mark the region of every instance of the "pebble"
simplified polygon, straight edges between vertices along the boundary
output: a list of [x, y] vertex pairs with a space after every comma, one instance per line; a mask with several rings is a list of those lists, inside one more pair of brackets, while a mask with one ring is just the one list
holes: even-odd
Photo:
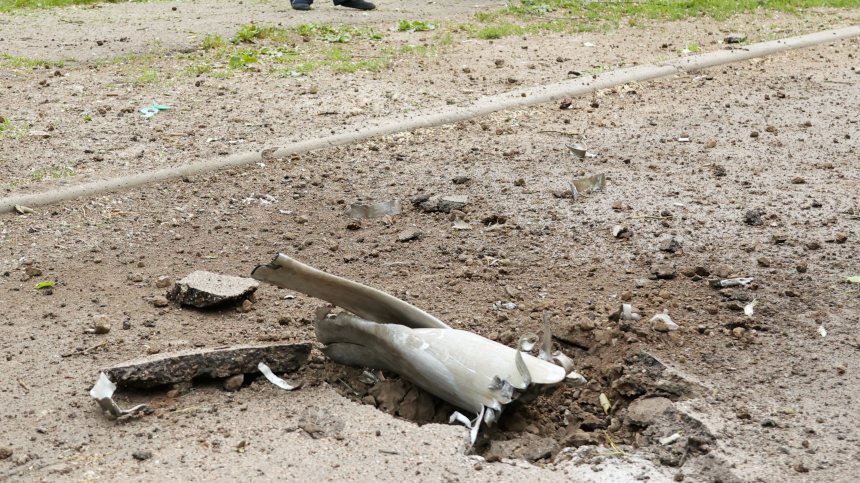
[[671, 253], [675, 253], [681, 249], [681, 244], [674, 237], [668, 237], [661, 240], [659, 246], [659, 250]]
[[789, 236], [787, 233], [776, 233], [771, 235], [770, 240], [772, 244], [783, 244], [788, 240]]
[[744, 216], [744, 223], [753, 226], [758, 226], [762, 225], [762, 213], [756, 210], [748, 210]]
[[797, 264], [796, 269], [798, 273], [805, 273], [808, 271], [808, 267], [806, 262], [802, 262]]
[[108, 333], [111, 329], [111, 321], [107, 316], [103, 315], [98, 315], [94, 317], [94, 332], [97, 334], [104, 334]]
[[250, 300], [246, 299], [242, 302], [241, 306], [237, 308], [238, 311], [242, 313], [246, 313], [252, 310], [252, 309], [254, 305]]
[[618, 238], [624, 239], [632, 237], [632, 232], [629, 227], [622, 225], [615, 225], [611, 231], [613, 237]]
[[618, 211], [623, 210], [624, 207], [623, 202], [624, 201], [618, 200], [612, 203], [611, 207], [612, 209]]
[[164, 307], [168, 305], [168, 299], [164, 296], [159, 295], [152, 298], [152, 304], [156, 307]]
[[13, 455], [13, 451], [11, 448], [0, 446], [0, 460], [3, 460], [8, 458], [12, 456]]
[[741, 327], [737, 327], [732, 330], [732, 335], [736, 338], [742, 338], [745, 332], [745, 328]]
[[808, 250], [817, 250], [821, 248], [821, 246], [820, 242], [816, 241], [813, 240], [806, 243], [805, 245]]
[[799, 177], [794, 177], [791, 181], [792, 184], [805, 184], [805, 179], [801, 177], [797, 176]]
[[655, 318], [651, 323], [653, 329], [659, 332], [664, 332], [675, 331], [679, 329], [679, 326], [675, 323], [671, 321], [668, 321], [662, 318]]
[[464, 184], [465, 184], [472, 180], [469, 176], [461, 175], [452, 178], [452, 182], [457, 185]]
[[397, 238], [399, 242], [406, 242], [417, 239], [422, 236], [421, 230], [416, 229], [408, 229], [399, 233]]
[[769, 267], [773, 264], [773, 260], [770, 258], [766, 257], [762, 257], [757, 260], [757, 261], [760, 266], [765, 267]]
[[579, 326], [580, 330], [586, 331], [590, 331], [594, 329], [595, 325], [594, 321], [591, 320], [586, 317], [584, 317], [579, 321]]
[[794, 470], [799, 473], [808, 473], [810, 470], [801, 462], [794, 466]]
[[848, 235], [842, 232], [837, 232], [834, 237], [836, 243], [842, 244], [846, 242], [848, 237], [846, 236]]
[[129, 277], [131, 281], [132, 282], [136, 283], [144, 281], [143, 280], [143, 276], [140, 274], [134, 274]]
[[308, 217], [304, 215], [301, 215], [296, 218], [297, 223], [304, 224], [309, 222], [309, 218]]
[[759, 132], [757, 131], [753, 131], [750, 133], [750, 137], [753, 138], [758, 138], [759, 136]]
[[25, 274], [29, 277], [34, 277], [41, 276], [43, 272], [42, 271], [41, 269], [34, 267], [29, 267], [25, 269]]
[[155, 284], [157, 288], [165, 288], [171, 285], [172, 285], [172, 280], [170, 277], [166, 276], [162, 276], [157, 279]]
[[224, 390], [231, 392], [238, 391], [241, 387], [244, 381], [244, 374], [239, 374], [228, 378], [224, 381], [223, 386]]
[[728, 278], [733, 272], [732, 267], [727, 265], [719, 265], [714, 269], [713, 273], [718, 277], [723, 279]]
[[132, 457], [138, 460], [143, 461], [144, 461], [151, 458], [152, 456], [152, 452], [143, 450], [139, 450], [132, 453]]

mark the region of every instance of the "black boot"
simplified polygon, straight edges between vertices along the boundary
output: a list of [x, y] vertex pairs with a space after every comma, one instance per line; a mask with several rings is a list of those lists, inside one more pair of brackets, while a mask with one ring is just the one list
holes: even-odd
[[373, 10], [377, 7], [372, 3], [368, 2], [364, 0], [349, 0], [340, 4], [340, 6], [357, 9], [364, 10]]

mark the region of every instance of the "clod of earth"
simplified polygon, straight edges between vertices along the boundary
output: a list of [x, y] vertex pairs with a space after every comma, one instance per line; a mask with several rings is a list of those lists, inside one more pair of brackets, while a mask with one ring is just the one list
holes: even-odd
[[195, 271], [177, 282], [168, 294], [169, 298], [183, 305], [189, 305], [200, 308], [207, 307], [248, 296], [257, 290], [259, 284], [255, 280], [241, 277], [222, 275], [204, 271]]
[[307, 361], [311, 348], [311, 343], [260, 346], [249, 346], [226, 349], [216, 349], [189, 351], [169, 354], [128, 362], [121, 365], [105, 369], [104, 372], [120, 385], [148, 388], [166, 384], [190, 381], [196, 377], [225, 378], [240, 374], [257, 373], [259, 361], [264, 361], [276, 372], [292, 372]]
[[[583, 377], [551, 362], [548, 348], [551, 343], [547, 316], [541, 355], [545, 361], [522, 352], [532, 350], [538, 338], [531, 334], [520, 337], [517, 350], [469, 332], [452, 329], [442, 322], [417, 308], [372, 288], [321, 272], [281, 254], [273, 262], [257, 267], [251, 274], [255, 279], [321, 298], [359, 315], [344, 312], [334, 315], [325, 307], [318, 310], [314, 326], [318, 341], [326, 346], [321, 351], [338, 363], [394, 372], [425, 390], [456, 406], [476, 414], [477, 418], [473, 422], [456, 412], [451, 418], [462, 422], [472, 429], [472, 442], [482, 421], [490, 424], [497, 420], [506, 405], [524, 393], [539, 390], [542, 385], [556, 384], [567, 378], [582, 382]], [[373, 394], [377, 400], [385, 394]]]

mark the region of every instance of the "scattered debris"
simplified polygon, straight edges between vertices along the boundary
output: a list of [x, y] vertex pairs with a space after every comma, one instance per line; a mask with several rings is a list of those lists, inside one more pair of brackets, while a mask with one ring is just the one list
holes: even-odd
[[743, 42], [747, 37], [747, 35], [742, 33], [731, 33], [722, 40], [728, 44], [735, 44]]
[[111, 329], [111, 321], [107, 316], [103, 315], [98, 315], [94, 317], [94, 328], [87, 329], [87, 333], [100, 334], [104, 334], [108, 333]]
[[188, 305], [200, 308], [208, 307], [229, 301], [236, 300], [254, 293], [259, 286], [258, 282], [248, 278], [223, 275], [205, 271], [194, 271], [177, 282], [168, 293], [168, 297], [172, 300], [183, 305]]
[[606, 180], [605, 173], [600, 173], [589, 177], [573, 180], [570, 184], [570, 188], [574, 201], [578, 200], [579, 196], [587, 192], [593, 192], [599, 190], [604, 189]]
[[111, 413], [114, 417], [118, 417], [138, 411], [146, 407], [146, 404], [141, 404], [127, 410], [123, 410], [113, 401], [112, 396], [116, 389], [116, 385], [110, 381], [103, 371], [99, 377], [98, 381], [90, 391], [90, 395], [94, 398], [103, 409]]
[[282, 389], [289, 391], [291, 391], [300, 387], [301, 387], [301, 383], [295, 386], [290, 385], [284, 380], [276, 376], [268, 366], [264, 363], [260, 362], [257, 367], [260, 372], [271, 382]]
[[818, 328], [818, 332], [822, 337], [826, 337], [827, 336], [827, 332], [823, 325], [820, 325]]
[[142, 113], [141, 117], [146, 118], [152, 117], [159, 112], [163, 110], [167, 110], [172, 109], [165, 105], [161, 105], [153, 101], [153, 107], [145, 107], [140, 109], [141, 114]]
[[504, 302], [498, 301], [493, 304], [493, 308], [494, 308], [498, 310], [513, 310], [517, 308], [517, 304], [509, 302]]
[[391, 215], [397, 215], [401, 213], [401, 204], [399, 200], [390, 201], [369, 205], [351, 204], [344, 210], [344, 214], [349, 217], [355, 219], [376, 218]]
[[668, 314], [668, 310], [664, 310], [663, 313], [654, 315], [649, 321], [653, 329], [660, 332], [664, 332], [675, 331], [679, 329], [678, 325], [672, 321]]
[[599, 400], [600, 404], [604, 411], [604, 413], [608, 415], [611, 408], [612, 407], [610, 402], [608, 398], [604, 393], [600, 393], [599, 398]]
[[132, 453], [132, 457], [140, 461], [144, 461], [151, 458], [152, 456], [152, 452], [150, 451], [135, 451], [133, 452]]
[[166, 384], [189, 381], [201, 376], [220, 379], [236, 375], [257, 372], [258, 361], [265, 361], [278, 372], [292, 372], [305, 363], [310, 353], [311, 343], [290, 344], [261, 346], [246, 346], [223, 349], [196, 350], [162, 355], [129, 362], [103, 370], [120, 385], [148, 388]]
[[726, 279], [722, 280], [718, 279], [712, 279], [708, 280], [710, 286], [717, 288], [722, 288], [736, 286], [740, 285], [745, 286], [749, 284], [754, 281], [754, 278], [734, 278], [732, 279]]
[[37, 290], [51, 287], [56, 283], [54, 282], [41, 282], [43, 283], [39, 283], [36, 287]]
[[641, 316], [637, 313], [632, 313], [632, 304], [622, 304], [621, 307], [609, 316], [609, 320], [621, 320], [626, 321], [633, 320], [637, 321], [641, 319]]
[[659, 244], [659, 250], [671, 253], [675, 253], [680, 250], [681, 250], [682, 246], [674, 237], [668, 237], [661, 240]]
[[632, 232], [628, 226], [622, 225], [614, 225], [611, 231], [613, 237], [621, 239], [627, 239], [632, 236]]
[[407, 229], [398, 234], [397, 240], [402, 243], [418, 239], [422, 236], [422, 232], [420, 230], [413, 228]]
[[677, 441], [681, 438], [681, 434], [679, 433], [675, 433], [667, 437], [663, 438], [662, 438], [658, 441], [663, 445], [669, 445]]
[[744, 307], [744, 312], [746, 316], [752, 317], [754, 314], [754, 310], [755, 306], [760, 302], [757, 298], [751, 302]]
[[458, 195], [438, 196], [432, 197], [428, 195], [423, 195], [412, 200], [413, 205], [425, 212], [440, 212], [449, 213], [454, 210], [462, 210], [468, 202], [468, 195]]
[[33, 209], [26, 206], [19, 205], [15, 205], [15, 209], [18, 213], [23, 214], [31, 214], [36, 212]]
[[753, 226], [760, 226], [763, 224], [762, 219], [763, 214], [756, 210], [750, 210], [745, 213], [743, 221], [747, 224]]
[[459, 218], [454, 220], [453, 224], [453, 228], [456, 230], [472, 230], [472, 226], [468, 223]]

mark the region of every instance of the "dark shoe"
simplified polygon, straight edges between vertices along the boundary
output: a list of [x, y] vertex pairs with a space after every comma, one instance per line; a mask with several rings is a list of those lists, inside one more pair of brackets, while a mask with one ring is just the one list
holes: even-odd
[[364, 0], [349, 0], [339, 5], [344, 7], [357, 9], [364, 10], [373, 10], [377, 7], [372, 3], [368, 2]]
[[292, 0], [291, 3], [292, 8], [296, 10], [311, 10], [311, 2], [310, 2], [306, 0]]

